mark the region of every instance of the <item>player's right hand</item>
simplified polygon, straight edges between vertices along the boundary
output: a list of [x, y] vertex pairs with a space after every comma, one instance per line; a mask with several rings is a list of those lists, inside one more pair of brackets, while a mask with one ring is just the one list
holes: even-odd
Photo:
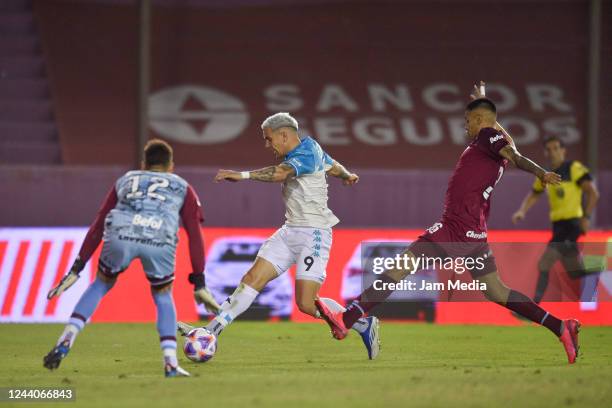
[[474, 84], [473, 90], [471, 95], [470, 93], [470, 98], [473, 100], [484, 98], [485, 98], [485, 82], [481, 80], [479, 85]]
[[79, 278], [79, 274], [72, 270], [62, 278], [62, 280], [55, 287], [48, 292], [47, 299], [50, 300], [54, 297], [59, 296], [66, 290], [74, 284]]
[[225, 180], [227, 181], [236, 182], [242, 180], [242, 177], [241, 172], [236, 172], [238, 171], [220, 169], [214, 179], [215, 182], [220, 182]]
[[555, 185], [560, 184], [561, 180], [561, 176], [558, 174], [554, 172], [545, 172], [540, 178], [542, 182], [544, 185], [548, 184]]
[[209, 312], [216, 314], [220, 313], [219, 312], [221, 307], [216, 301], [210, 292], [206, 287], [202, 287], [194, 290], [194, 297], [197, 304], [203, 304]]
[[524, 212], [519, 210], [520, 211], [516, 211], [512, 216], [512, 220], [513, 224], [517, 224], [517, 223], [525, 218], [525, 214]]

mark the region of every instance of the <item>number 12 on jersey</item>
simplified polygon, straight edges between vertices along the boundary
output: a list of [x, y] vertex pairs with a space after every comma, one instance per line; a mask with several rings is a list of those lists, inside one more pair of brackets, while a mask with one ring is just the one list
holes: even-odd
[[[152, 177], [151, 182], [148, 187], [146, 194], [148, 198], [157, 199], [161, 201], [165, 201], [166, 197], [161, 194], [157, 193], [156, 190], [166, 188], [169, 186], [169, 180], [165, 178], [159, 177]], [[130, 177], [131, 183], [131, 190], [126, 196], [127, 199], [134, 199], [143, 197], [143, 191], [140, 191], [139, 188], [140, 176], [134, 176]]]

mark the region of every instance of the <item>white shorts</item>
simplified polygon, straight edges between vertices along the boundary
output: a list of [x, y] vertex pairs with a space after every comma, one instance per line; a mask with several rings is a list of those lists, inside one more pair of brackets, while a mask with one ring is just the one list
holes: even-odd
[[284, 225], [265, 241], [259, 251], [258, 256], [273, 264], [279, 275], [287, 271], [295, 263], [297, 267], [296, 280], [310, 280], [323, 283], [326, 276], [326, 269], [332, 242], [332, 232], [331, 228], [296, 227]]

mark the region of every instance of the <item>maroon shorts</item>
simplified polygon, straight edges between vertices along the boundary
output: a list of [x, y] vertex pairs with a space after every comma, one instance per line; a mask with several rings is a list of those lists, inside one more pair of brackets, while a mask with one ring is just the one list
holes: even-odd
[[477, 278], [497, 270], [493, 254], [486, 240], [486, 233], [466, 229], [465, 227], [451, 221], [446, 221], [436, 223], [425, 231], [419, 238], [410, 245], [408, 249], [417, 257], [423, 256], [433, 258], [472, 258], [476, 260], [474, 267], [469, 269], [473, 278]]

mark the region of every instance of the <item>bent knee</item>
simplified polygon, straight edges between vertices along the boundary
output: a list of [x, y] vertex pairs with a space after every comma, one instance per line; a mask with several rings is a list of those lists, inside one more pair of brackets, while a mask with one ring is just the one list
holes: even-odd
[[170, 292], [172, 288], [172, 281], [164, 284], [153, 286], [151, 286], [151, 292], [154, 294], [159, 294], [163, 293]]
[[96, 278], [103, 282], [112, 287], [115, 283], [117, 279], [117, 275], [114, 275], [108, 274], [99, 269], [98, 270], [96, 276]]

